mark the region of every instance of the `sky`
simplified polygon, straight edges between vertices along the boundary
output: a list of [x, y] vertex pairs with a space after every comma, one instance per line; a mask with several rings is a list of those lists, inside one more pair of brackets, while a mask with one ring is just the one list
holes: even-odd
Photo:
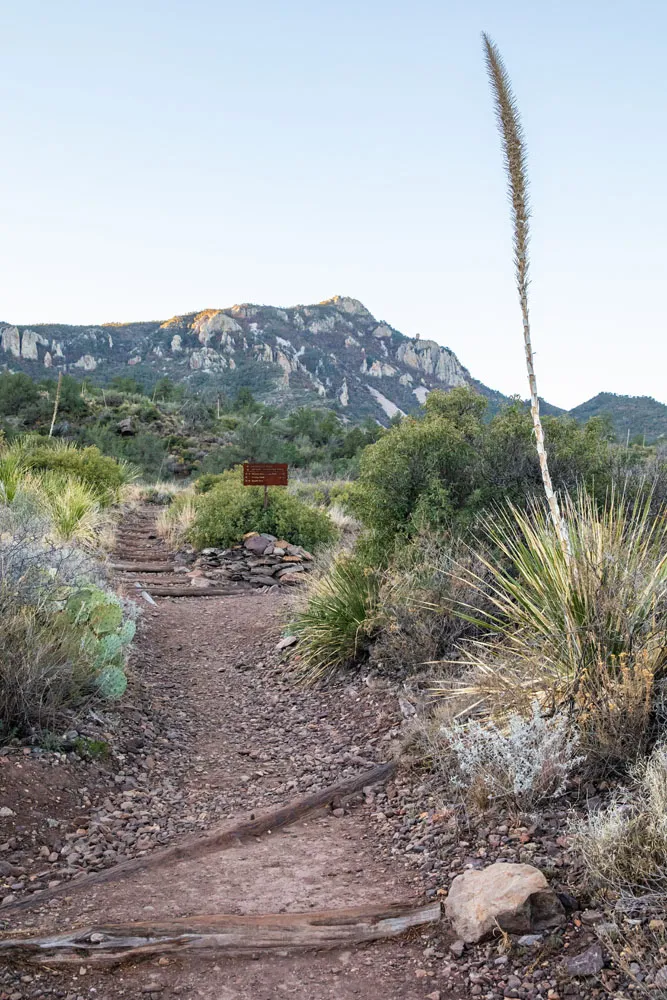
[[244, 301], [283, 306], [316, 302], [337, 294], [358, 298], [378, 317], [401, 331], [449, 346], [477, 379], [508, 394], [527, 394], [521, 322], [512, 268], [510, 219], [503, 166], [480, 40], [483, 29], [497, 42], [512, 79], [526, 132], [533, 207], [530, 304], [539, 392], [552, 403], [569, 408], [603, 391], [654, 396], [667, 404], [665, 290], [667, 243], [667, 74], [663, 68], [667, 7], [660, 2], [600, 0], [335, 0], [58, 0], [0, 0], [0, 320], [20, 324], [150, 320]]

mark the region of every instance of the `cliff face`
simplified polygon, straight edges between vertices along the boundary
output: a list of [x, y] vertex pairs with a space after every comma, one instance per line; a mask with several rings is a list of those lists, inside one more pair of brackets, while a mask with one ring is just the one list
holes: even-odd
[[433, 342], [409, 338], [374, 317], [358, 300], [337, 296], [320, 304], [282, 308], [245, 304], [175, 317], [166, 321], [103, 325], [94, 327], [47, 324], [28, 327], [0, 323], [0, 368], [25, 371], [37, 378], [61, 370], [105, 381], [117, 374], [132, 374], [151, 381], [161, 375], [198, 385], [204, 383], [231, 393], [245, 384], [263, 398], [295, 406], [319, 400], [355, 420], [367, 415], [386, 423], [393, 414], [417, 409], [432, 389], [476, 384], [452, 351]]

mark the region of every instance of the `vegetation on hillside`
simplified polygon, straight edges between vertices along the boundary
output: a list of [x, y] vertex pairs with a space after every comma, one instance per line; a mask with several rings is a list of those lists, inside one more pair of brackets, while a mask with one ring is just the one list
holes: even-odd
[[0, 743], [16, 737], [41, 740], [44, 733], [65, 725], [66, 713], [92, 698], [118, 698], [126, 690], [125, 655], [134, 634], [133, 606], [121, 602], [107, 585], [99, 556], [109, 539], [107, 528], [134, 470], [89, 447], [84, 449], [34, 435], [20, 438], [9, 444], [0, 440], [0, 617], [3, 641], [0, 645]]
[[[288, 462], [293, 469], [307, 469], [311, 475], [348, 476], [356, 470], [359, 454], [366, 445], [378, 439], [384, 429], [370, 420], [359, 426], [346, 425], [330, 408], [302, 408], [288, 412], [258, 402], [247, 387], [241, 387], [233, 397], [225, 397], [210, 390], [190, 391], [162, 377], [148, 390], [132, 376], [117, 376], [106, 388], [63, 376], [54, 436], [85, 446], [94, 445], [106, 455], [135, 464], [148, 479], [224, 472], [244, 460]], [[57, 382], [51, 379], [36, 384], [26, 374], [0, 374], [0, 426], [8, 438], [30, 431], [47, 436], [53, 413]]]

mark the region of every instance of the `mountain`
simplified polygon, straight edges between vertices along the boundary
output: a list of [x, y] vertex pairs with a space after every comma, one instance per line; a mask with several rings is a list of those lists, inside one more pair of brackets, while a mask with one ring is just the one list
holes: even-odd
[[[386, 322], [377, 320], [361, 302], [350, 297], [336, 296], [318, 304], [282, 308], [248, 304], [187, 314], [163, 321], [77, 326], [50, 324], [18, 326], [0, 322], [0, 369], [21, 370], [39, 378], [59, 370], [104, 383], [119, 374], [131, 374], [149, 386], [160, 376], [233, 395], [243, 385], [265, 401], [294, 406], [317, 403], [335, 408], [343, 416], [355, 421], [368, 416], [385, 424], [395, 414], [416, 411], [432, 389], [469, 385], [486, 396], [492, 413], [508, 398], [475, 380], [450, 349], [427, 339], [408, 338]], [[620, 439], [642, 435], [650, 443], [667, 434], [667, 407], [649, 397], [629, 397], [603, 393], [568, 412], [578, 420], [608, 414]], [[567, 412], [543, 401], [543, 413], [557, 415]]]
[[609, 393], [601, 393], [568, 412], [579, 421], [585, 421], [595, 416], [605, 416], [610, 419], [619, 440], [642, 438], [648, 443], [667, 438], [667, 406], [648, 396], [628, 396]]
[[285, 308], [245, 304], [175, 317], [166, 321], [78, 326], [51, 324], [18, 326], [0, 322], [0, 367], [41, 376], [59, 370], [105, 382], [117, 374], [131, 374], [152, 384], [160, 375], [233, 393], [243, 384], [265, 399], [295, 406], [321, 401], [353, 419], [370, 416], [386, 424], [393, 415], [416, 410], [431, 390], [471, 384], [491, 398], [502, 397], [474, 381], [451, 350], [432, 341], [408, 338], [386, 323], [378, 320], [356, 299], [338, 296], [318, 304]]

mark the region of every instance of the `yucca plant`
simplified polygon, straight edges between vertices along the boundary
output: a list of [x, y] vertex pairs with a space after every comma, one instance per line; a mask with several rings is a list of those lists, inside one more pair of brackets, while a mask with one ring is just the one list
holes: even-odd
[[84, 545], [95, 545], [102, 529], [106, 525], [107, 519], [94, 489], [75, 478], [70, 478], [54, 473], [46, 473], [40, 477], [37, 494], [52, 524], [55, 537], [60, 542], [76, 541]]
[[292, 623], [291, 632], [299, 638], [297, 672], [308, 684], [329, 678], [337, 671], [351, 665], [367, 652], [373, 632], [377, 609], [379, 583], [377, 571], [364, 565], [359, 559], [343, 554], [334, 560], [326, 573], [312, 584], [303, 607]]
[[512, 209], [514, 263], [522, 317], [524, 341], [534, 433], [544, 488], [554, 526], [567, 560], [570, 553], [570, 542], [566, 520], [562, 516], [557, 496], [554, 491], [549, 470], [540, 413], [528, 305], [529, 265], [529, 235], [530, 205], [528, 191], [527, 157], [523, 129], [515, 96], [513, 92], [510, 79], [498, 49], [485, 32], [483, 38], [488, 74], [494, 97], [497, 121], [502, 143]]
[[0, 451], [0, 502], [11, 503], [15, 498], [17, 493], [26, 483], [29, 477], [29, 469], [24, 456], [19, 449], [7, 447]]
[[454, 573], [490, 600], [491, 610], [481, 616], [469, 605], [458, 607], [457, 613], [492, 632], [491, 637], [466, 644], [468, 659], [476, 674], [474, 691], [496, 707], [521, 704], [525, 710], [536, 696], [544, 706], [577, 712], [580, 722], [593, 730], [601, 725], [601, 714], [607, 713], [622, 733], [623, 715], [635, 726], [650, 713], [653, 685], [667, 665], [667, 516], [652, 517], [649, 497], [628, 506], [623, 496], [612, 494], [602, 508], [582, 489], [574, 500], [566, 498], [565, 511], [570, 529], [570, 556], [563, 549], [544, 508], [534, 502], [526, 511], [511, 507], [481, 523], [496, 558], [481, 557], [487, 571], [483, 579], [464, 567]]

